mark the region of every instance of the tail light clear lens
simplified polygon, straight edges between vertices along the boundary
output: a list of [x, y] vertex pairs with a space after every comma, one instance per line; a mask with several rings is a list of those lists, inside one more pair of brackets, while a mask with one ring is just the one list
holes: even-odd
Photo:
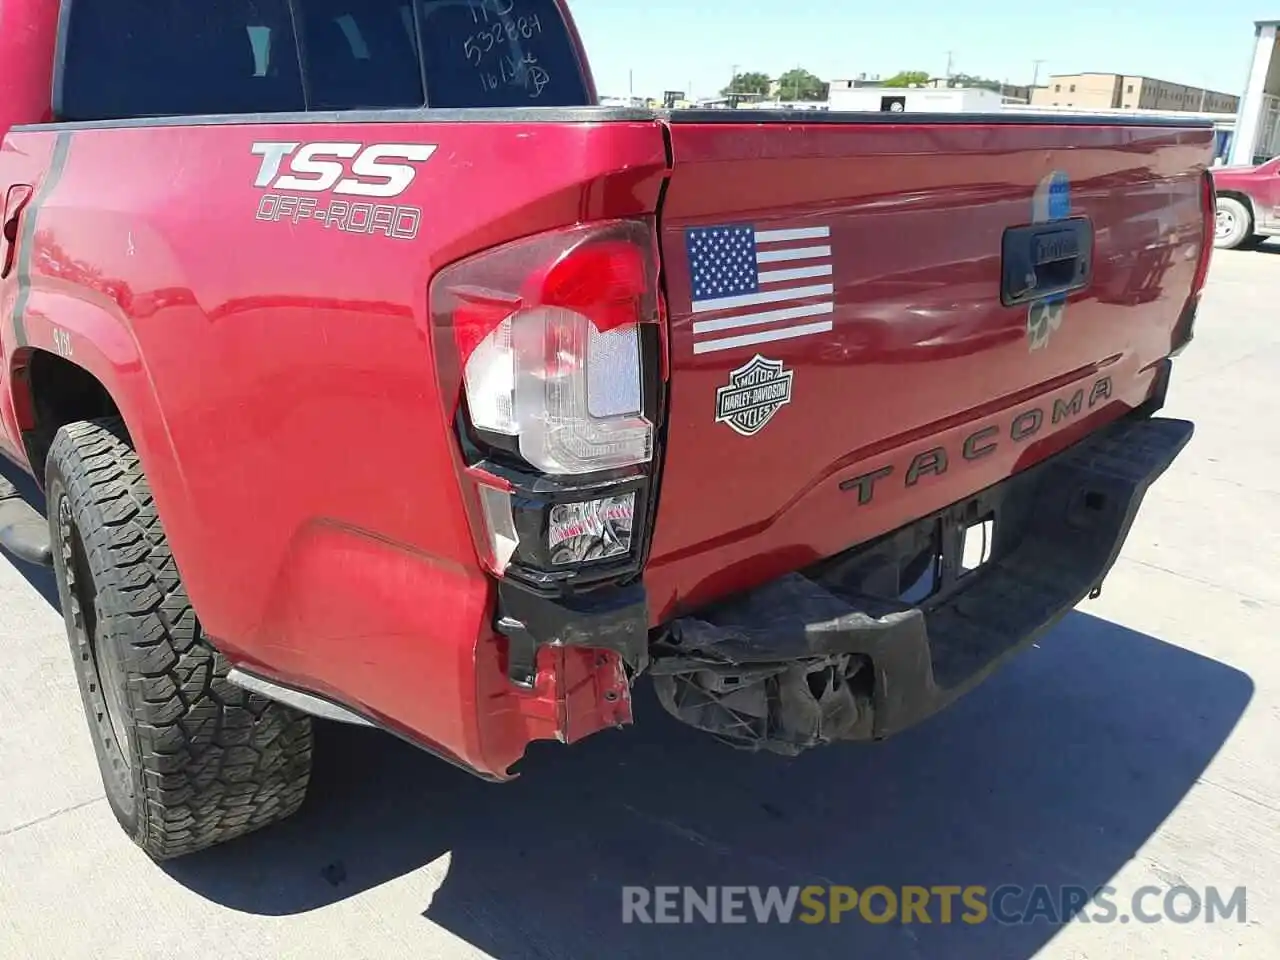
[[481, 484], [478, 489], [488, 541], [489, 555], [486, 559], [494, 572], [500, 575], [505, 571], [520, 543], [519, 535], [515, 525], [510, 492]]
[[452, 327], [463, 371], [463, 384], [470, 422], [479, 431], [516, 439], [521, 459], [545, 475], [571, 476], [647, 463], [652, 456], [654, 427], [643, 414], [641, 324], [659, 322], [656, 259], [648, 224], [624, 221], [555, 231], [495, 249], [441, 271], [432, 285], [432, 307], [437, 324]]

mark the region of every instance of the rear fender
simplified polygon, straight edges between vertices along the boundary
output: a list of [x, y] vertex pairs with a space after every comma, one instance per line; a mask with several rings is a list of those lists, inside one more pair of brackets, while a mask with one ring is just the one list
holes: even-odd
[[[11, 384], [10, 409], [4, 411], [14, 437], [20, 437], [35, 428], [35, 400], [28, 374], [31, 360], [38, 351], [53, 354], [86, 371], [100, 382], [119, 410], [149, 480], [170, 536], [185, 525], [184, 483], [164, 419], [135, 340], [126, 323], [107, 306], [93, 301], [103, 299], [95, 291], [68, 289], [60, 290], [36, 289], [31, 292], [21, 316], [14, 323], [16, 347], [10, 358]], [[29, 463], [37, 481], [43, 485], [42, 464]]]

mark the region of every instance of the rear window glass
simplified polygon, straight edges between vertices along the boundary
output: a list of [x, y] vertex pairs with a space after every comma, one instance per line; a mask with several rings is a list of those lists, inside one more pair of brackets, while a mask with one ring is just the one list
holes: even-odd
[[412, 5], [398, 0], [295, 0], [309, 109], [318, 110], [413, 108], [425, 105], [423, 83]]
[[554, 0], [418, 0], [419, 22], [429, 98], [433, 107], [512, 107], [525, 105], [566, 106], [586, 104], [587, 93], [573, 43]]
[[571, 38], [554, 0], [407, 0], [103, 0], [71, 0], [63, 27], [63, 64], [57, 104], [61, 120], [123, 119], [148, 116], [265, 113], [360, 109], [496, 107], [581, 105], [587, 102], [586, 87]]
[[301, 111], [305, 106], [288, 0], [208, 0], [188, 3], [151, 0], [74, 0], [69, 9], [62, 38], [64, 67], [60, 88], [59, 117], [69, 120], [120, 119], [149, 116]]

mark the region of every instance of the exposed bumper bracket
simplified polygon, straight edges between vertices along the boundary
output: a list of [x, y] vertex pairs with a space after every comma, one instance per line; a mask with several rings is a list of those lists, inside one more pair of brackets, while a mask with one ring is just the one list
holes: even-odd
[[649, 632], [647, 598], [642, 584], [610, 588], [554, 599], [541, 596], [506, 580], [499, 582], [497, 630], [509, 640], [508, 676], [512, 683], [527, 689], [534, 685], [537, 650], [542, 645], [591, 648], [616, 652], [633, 672], [641, 672], [648, 663]]
[[[1193, 434], [1193, 424], [1178, 419], [1126, 419], [1107, 426], [1055, 457], [963, 502], [865, 546], [674, 623], [653, 651], [652, 672], [660, 701], [675, 717], [741, 747], [790, 754], [837, 739], [880, 739], [907, 728], [954, 701], [1035, 640], [1088, 595], [1096, 593], [1115, 561], [1149, 485], [1165, 471]], [[995, 515], [995, 542], [989, 562], [971, 573], [944, 578], [942, 588], [917, 606], [901, 602], [898, 577], [893, 592], [876, 591], [886, 568], [915, 562], [922, 538], [953, 546], [966, 523]]]

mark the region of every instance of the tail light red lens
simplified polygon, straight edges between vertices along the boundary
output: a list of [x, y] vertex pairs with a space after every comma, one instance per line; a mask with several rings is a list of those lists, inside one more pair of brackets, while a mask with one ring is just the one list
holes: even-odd
[[548, 476], [575, 476], [648, 463], [653, 453], [653, 425], [643, 414], [641, 324], [660, 322], [657, 286], [658, 268], [649, 224], [636, 221], [616, 221], [545, 233], [491, 250], [443, 270], [431, 285], [431, 302], [436, 324], [452, 328], [463, 372], [463, 386], [471, 425], [480, 433], [515, 438], [521, 459]]
[[1205, 171], [1202, 176], [1201, 193], [1202, 217], [1202, 248], [1194, 277], [1192, 293], [1197, 296], [1202, 290], [1206, 282], [1209, 269], [1211, 264], [1214, 245], [1216, 218], [1216, 193], [1211, 173]]

